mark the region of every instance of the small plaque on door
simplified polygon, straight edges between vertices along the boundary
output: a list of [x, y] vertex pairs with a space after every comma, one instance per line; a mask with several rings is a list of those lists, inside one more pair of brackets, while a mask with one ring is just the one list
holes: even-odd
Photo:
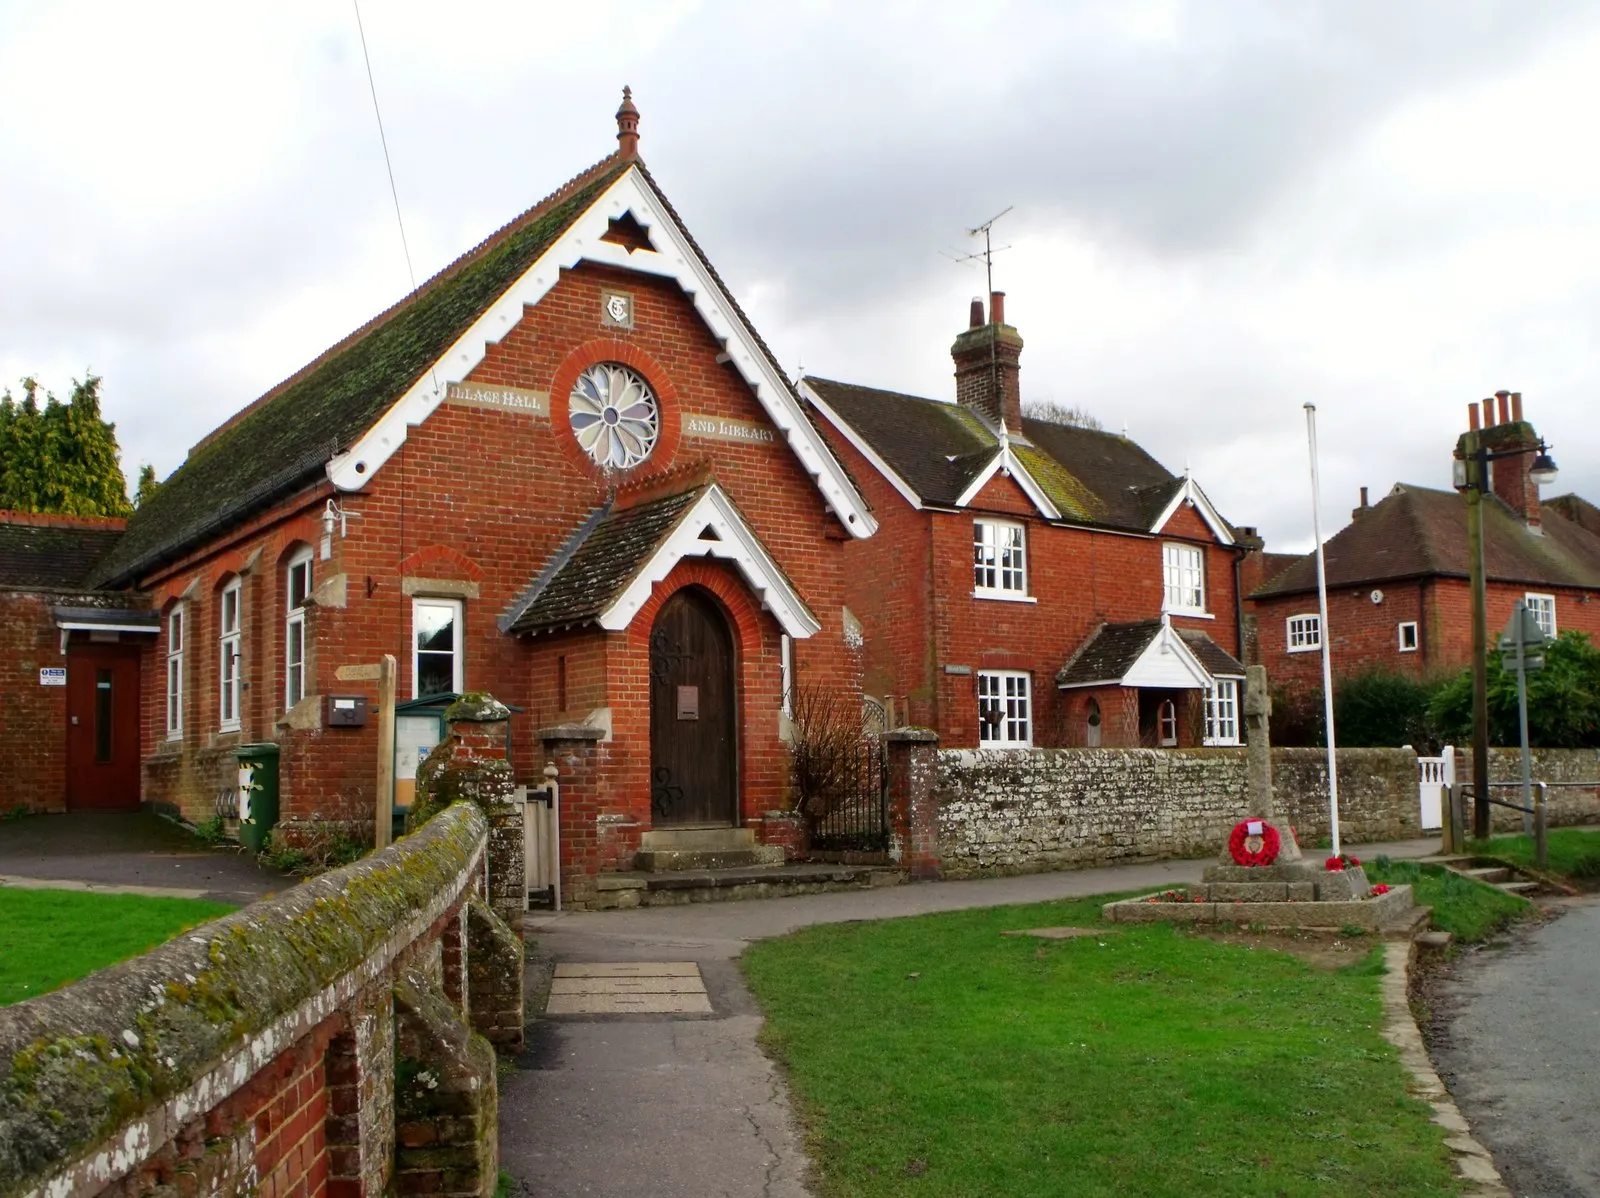
[[692, 685], [679, 685], [677, 689], [677, 719], [682, 720], [697, 720], [699, 715], [699, 687]]

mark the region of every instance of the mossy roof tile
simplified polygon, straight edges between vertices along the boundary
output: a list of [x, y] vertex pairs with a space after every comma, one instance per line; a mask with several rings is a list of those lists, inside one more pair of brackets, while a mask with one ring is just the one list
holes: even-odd
[[121, 529], [52, 526], [29, 522], [12, 522], [0, 519], [0, 588], [56, 591], [75, 591], [83, 588], [87, 576], [124, 534]]

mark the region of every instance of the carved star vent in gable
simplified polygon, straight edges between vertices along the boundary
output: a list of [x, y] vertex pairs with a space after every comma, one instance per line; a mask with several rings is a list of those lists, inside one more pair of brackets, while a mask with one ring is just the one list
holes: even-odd
[[722, 539], [715, 529], [715, 528], [708, 524], [702, 530], [699, 534], [698, 539], [710, 541], [719, 541]]
[[601, 240], [622, 246], [630, 255], [637, 250], [656, 252], [656, 248], [649, 238], [648, 228], [637, 220], [631, 210], [609, 221], [607, 231], [601, 235]]

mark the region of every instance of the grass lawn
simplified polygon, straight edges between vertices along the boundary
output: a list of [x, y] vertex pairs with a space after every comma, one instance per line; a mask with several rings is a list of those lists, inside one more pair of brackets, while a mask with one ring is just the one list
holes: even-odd
[[[1326, 971], [1288, 954], [1196, 937], [1173, 925], [1100, 926], [1097, 899], [818, 927], [752, 946], [742, 959], [747, 976], [768, 1016], [763, 1043], [787, 1068], [824, 1195], [1073, 1196], [1077, 1198], [1457, 1194], [1460, 1189], [1429, 1108], [1404, 1094], [1408, 1075], [1381, 1034], [1380, 950], [1355, 954], [1353, 967]], [[1000, 936], [1002, 930], [1053, 925], [1102, 927], [1100, 935], [1056, 941]]]
[[[1591, 888], [1600, 884], [1600, 831], [1577, 828], [1547, 830], [1547, 865], [1544, 872], [1564, 877], [1578, 885]], [[1467, 852], [1494, 857], [1531, 870], [1536, 869], [1533, 839], [1527, 835], [1495, 837], [1485, 841], [1469, 841]]]
[[1432, 927], [1452, 933], [1457, 940], [1468, 943], [1485, 941], [1517, 920], [1535, 914], [1536, 907], [1527, 900], [1466, 877], [1440, 866], [1381, 857], [1362, 862], [1368, 877], [1373, 883], [1406, 884], [1413, 886], [1415, 903], [1433, 908]]
[[0, 887], [0, 1005], [7, 1005], [55, 989], [109, 965], [140, 954], [168, 940], [185, 929], [236, 909], [230, 904], [175, 898]]

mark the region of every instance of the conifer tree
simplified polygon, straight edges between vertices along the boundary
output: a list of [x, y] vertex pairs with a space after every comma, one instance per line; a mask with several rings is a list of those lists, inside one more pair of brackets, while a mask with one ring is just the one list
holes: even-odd
[[23, 400], [16, 401], [8, 389], [0, 394], [0, 508], [32, 512], [54, 512], [79, 515], [126, 516], [130, 510], [113, 424], [102, 419], [99, 403], [100, 378], [89, 373], [83, 381], [74, 380], [71, 398], [65, 405], [47, 391], [43, 408], [38, 403], [39, 384], [32, 377], [22, 379]]

